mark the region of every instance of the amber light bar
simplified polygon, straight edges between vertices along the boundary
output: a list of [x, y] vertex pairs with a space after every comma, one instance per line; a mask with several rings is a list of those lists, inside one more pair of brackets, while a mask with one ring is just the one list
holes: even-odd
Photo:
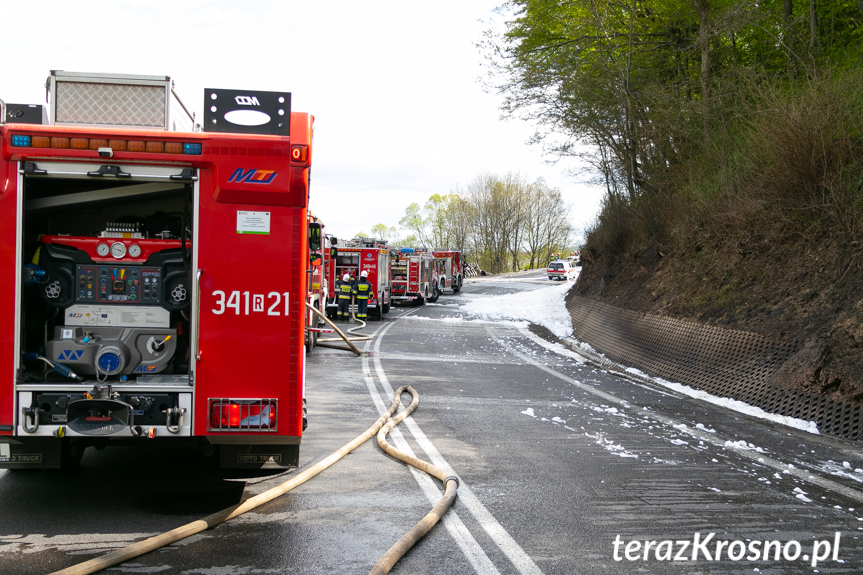
[[40, 135], [23, 135], [17, 134], [12, 136], [11, 143], [12, 147], [28, 147], [46, 149], [63, 149], [99, 151], [108, 148], [114, 152], [130, 152], [198, 155], [202, 154], [202, 144], [198, 142], [186, 142], [147, 140], [130, 140], [76, 137], [64, 137]]

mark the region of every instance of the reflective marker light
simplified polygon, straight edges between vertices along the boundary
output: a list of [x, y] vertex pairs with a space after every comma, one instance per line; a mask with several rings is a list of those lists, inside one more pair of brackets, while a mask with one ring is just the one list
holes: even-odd
[[233, 431], [237, 430], [250, 431], [276, 431], [277, 400], [273, 399], [247, 400], [231, 399], [209, 399], [209, 429], [216, 431]]
[[294, 145], [291, 149], [291, 160], [298, 162], [307, 162], [308, 158], [308, 147], [304, 145]]

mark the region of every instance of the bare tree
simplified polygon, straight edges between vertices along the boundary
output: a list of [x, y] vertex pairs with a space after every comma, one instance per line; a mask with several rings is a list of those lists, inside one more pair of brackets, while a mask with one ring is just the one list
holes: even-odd
[[469, 187], [470, 201], [474, 208], [473, 215], [473, 232], [475, 236], [475, 244], [477, 248], [477, 256], [483, 268], [495, 273], [501, 273], [505, 268], [511, 234], [512, 216], [507, 195], [507, 185], [497, 177], [492, 175], [484, 175], [476, 178]]
[[524, 231], [527, 224], [527, 206], [530, 201], [529, 186], [519, 174], [508, 174], [504, 179], [504, 183], [507, 201], [507, 208], [509, 212], [508, 249], [511, 260], [511, 271], [519, 271], [519, 260], [521, 255]]
[[[569, 219], [570, 208], [564, 204], [559, 189], [549, 189], [542, 178], [530, 184], [519, 174], [510, 173], [502, 177], [490, 174], [477, 176], [468, 186], [466, 197], [462, 197], [457, 190], [447, 195], [433, 194], [422, 208], [416, 203], [410, 204], [399, 224], [411, 233], [403, 242], [411, 247], [454, 248], [461, 250], [467, 260], [475, 261], [484, 269], [494, 273], [520, 269], [526, 261], [531, 268], [541, 264], [554, 251], [561, 251], [569, 246], [573, 232]], [[385, 226], [379, 225], [372, 229], [386, 231]]]
[[564, 203], [560, 190], [556, 188], [549, 188], [542, 179], [529, 186], [528, 193], [530, 200], [527, 210], [527, 216], [524, 229], [524, 238], [523, 247], [529, 259], [529, 267], [533, 268], [541, 265], [550, 259], [553, 252], [560, 251], [570, 245], [573, 231], [569, 218], [571, 209]]
[[447, 216], [447, 220], [450, 230], [447, 245], [442, 245], [439, 247], [447, 247], [457, 249], [465, 252], [467, 248], [467, 242], [470, 230], [470, 221], [472, 217], [473, 207], [467, 200], [459, 195], [456, 191], [447, 196], [446, 212]]

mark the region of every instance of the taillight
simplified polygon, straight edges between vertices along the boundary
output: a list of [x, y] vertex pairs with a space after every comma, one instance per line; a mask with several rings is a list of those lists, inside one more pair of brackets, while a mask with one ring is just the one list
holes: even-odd
[[209, 429], [216, 431], [275, 431], [277, 420], [277, 399], [257, 399], [253, 400], [241, 399], [209, 399]]

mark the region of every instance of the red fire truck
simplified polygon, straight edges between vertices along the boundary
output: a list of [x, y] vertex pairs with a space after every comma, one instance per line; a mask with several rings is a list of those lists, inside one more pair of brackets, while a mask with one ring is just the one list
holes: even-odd
[[313, 116], [290, 110], [290, 93], [206, 89], [203, 132], [176, 95], [170, 77], [51, 72], [48, 79], [49, 107], [2, 104], [2, 166], [6, 185], [0, 198], [0, 264], [20, 275], [0, 287], [0, 468], [48, 468], [76, 462], [85, 447], [174, 441], [186, 442], [219, 459], [222, 467], [284, 467], [296, 465], [304, 426], [304, 326], [309, 244], [307, 219]]
[[347, 274], [354, 280], [358, 280], [363, 270], [368, 273], [368, 280], [373, 284], [373, 294], [368, 303], [368, 317], [380, 320], [383, 314], [389, 313], [391, 304], [390, 266], [391, 267], [390, 252], [385, 242], [372, 238], [355, 238], [340, 245], [334, 239], [334, 244], [337, 248], [337, 254], [335, 260], [335, 265], [328, 269], [328, 293], [329, 297], [327, 306], [328, 314], [334, 316], [338, 306], [335, 290], [336, 280]]
[[322, 251], [325, 225], [310, 211], [307, 217], [308, 225], [309, 249], [308, 257], [309, 261], [308, 276], [308, 287], [306, 301], [308, 305], [315, 309], [319, 313], [316, 313], [307, 307], [305, 311], [306, 315], [305, 330], [305, 343], [307, 352], [311, 352], [315, 347], [319, 333], [328, 333], [333, 330], [326, 328], [322, 316], [326, 315], [327, 291], [327, 274], [326, 270], [331, 261], [327, 254]]
[[426, 301], [435, 302], [440, 294], [436, 269], [434, 255], [425, 249], [401, 248], [398, 252], [392, 267], [392, 288], [394, 301], [403, 302], [412, 302], [422, 306]]
[[463, 285], [463, 274], [460, 250], [452, 249], [437, 249], [433, 252], [435, 259], [435, 263], [438, 279], [439, 290], [442, 294], [445, 289], [451, 289], [453, 294], [458, 293]]

